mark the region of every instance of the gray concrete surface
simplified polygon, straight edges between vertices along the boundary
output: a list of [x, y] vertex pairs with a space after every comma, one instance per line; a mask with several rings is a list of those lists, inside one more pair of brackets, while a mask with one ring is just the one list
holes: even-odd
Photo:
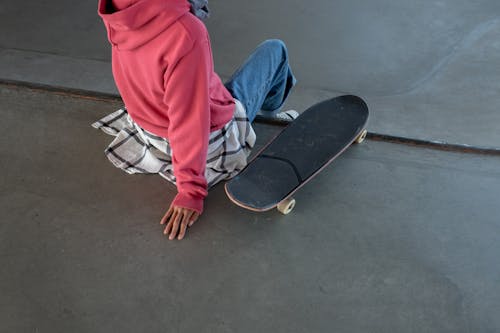
[[[296, 195], [299, 204], [291, 215], [284, 217], [275, 212], [260, 214], [245, 211], [228, 202], [221, 185], [209, 193], [204, 214], [183, 242], [170, 242], [163, 235], [159, 221], [176, 189], [157, 175], [128, 175], [112, 166], [104, 157], [103, 150], [110, 141], [110, 137], [90, 127], [90, 123], [117, 107], [117, 103], [3, 86], [0, 90], [2, 118], [0, 148], [0, 208], [3, 213], [0, 234], [0, 332], [15, 332], [321, 332], [498, 332], [500, 304], [499, 228], [500, 158], [470, 154], [463, 155], [370, 141], [352, 148]], [[270, 126], [256, 126], [260, 145], [278, 129]]]
[[[371, 131], [426, 140], [500, 148], [499, 114], [500, 96], [499, 48], [500, 18], [500, 3], [492, 0], [471, 1], [406, 1], [382, 0], [371, 2], [341, 0], [308, 2], [252, 1], [237, 0], [229, 2], [211, 0], [213, 16], [207, 23], [212, 36], [217, 70], [224, 77], [229, 76], [259, 42], [267, 38], [281, 38], [289, 45], [292, 63], [300, 82], [288, 106], [302, 110], [324, 96], [343, 92], [361, 95], [367, 99], [372, 111]], [[3, 3], [0, 7], [0, 28], [3, 33], [0, 37], [0, 78], [42, 83], [107, 92], [116, 92], [109, 67], [110, 55], [103, 26], [96, 14], [96, 3], [55, 0], [49, 3], [32, 1]]]
[[[130, 176], [110, 165], [102, 152], [112, 138], [90, 127], [91, 122], [121, 106], [118, 101], [0, 85], [0, 171], [0, 208], [3, 213], [0, 228], [0, 332], [307, 332], [500, 332], [499, 205], [500, 184], [499, 157], [445, 152], [372, 141], [353, 148], [297, 194], [298, 206], [287, 218], [276, 213], [253, 214], [230, 204], [221, 185], [210, 192], [204, 215], [182, 242], [168, 242], [158, 222], [175, 194], [175, 188], [156, 175]], [[262, 39], [279, 37], [287, 43], [299, 84], [286, 105], [301, 110], [324, 98], [343, 93], [363, 95], [371, 109], [370, 131], [399, 136], [487, 147], [500, 147], [500, 70], [500, 3], [491, 0], [469, 1], [325, 1], [210, 1], [213, 17], [206, 23], [211, 33], [217, 71], [226, 79]], [[32, 1], [0, 3], [0, 78], [108, 93], [117, 93], [111, 75], [109, 50], [103, 25], [96, 14], [97, 1]], [[259, 147], [280, 129], [259, 124], [256, 128]]]

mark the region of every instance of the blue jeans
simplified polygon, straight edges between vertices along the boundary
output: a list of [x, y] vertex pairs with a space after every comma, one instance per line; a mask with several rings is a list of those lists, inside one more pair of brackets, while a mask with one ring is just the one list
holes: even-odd
[[284, 43], [281, 40], [274, 39], [267, 40], [260, 44], [239, 69], [233, 75], [225, 85], [234, 98], [238, 99], [245, 106], [247, 115], [251, 123], [255, 118], [256, 114], [262, 109], [264, 117], [267, 114], [271, 116], [279, 111], [288, 96], [291, 89], [297, 82], [291, 70], [288, 59], [288, 52]]

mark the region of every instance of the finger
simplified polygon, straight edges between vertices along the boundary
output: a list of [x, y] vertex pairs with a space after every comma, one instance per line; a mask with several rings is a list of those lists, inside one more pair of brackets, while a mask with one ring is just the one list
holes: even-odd
[[190, 227], [196, 222], [199, 217], [199, 213], [195, 212], [194, 213], [191, 218], [189, 223], [189, 227]]
[[188, 211], [184, 211], [184, 212], [182, 220], [180, 227], [179, 235], [178, 236], [178, 240], [182, 240], [184, 238], [186, 229], [189, 222], [191, 218], [192, 214], [192, 212]]
[[177, 215], [177, 212], [175, 211], [174, 210], [171, 216], [170, 216], [166, 227], [164, 231], [164, 235], [169, 234], [173, 227], [174, 222]]
[[180, 221], [182, 217], [182, 215], [183, 214], [177, 213], [175, 217], [171, 232], [170, 233], [169, 239], [172, 240], [175, 238], [178, 232]]
[[160, 224], [165, 224], [168, 219], [173, 212], [173, 208], [171, 207], [170, 207], [167, 212], [163, 217], [161, 220]]

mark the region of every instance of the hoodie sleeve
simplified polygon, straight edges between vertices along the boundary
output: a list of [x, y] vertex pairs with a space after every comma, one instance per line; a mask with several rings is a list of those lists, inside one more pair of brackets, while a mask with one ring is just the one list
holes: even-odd
[[168, 137], [172, 150], [172, 157], [174, 174], [176, 178], [178, 193], [173, 202], [174, 205], [195, 210], [201, 214], [203, 210], [203, 201], [207, 194], [207, 182], [205, 176], [206, 161], [210, 128], [209, 81], [209, 75], [212, 63], [208, 40], [194, 40], [194, 44], [190, 51], [186, 54], [174, 65], [173, 69], [166, 69], [164, 80], [165, 90], [164, 101], [168, 108], [169, 125], [168, 132]]

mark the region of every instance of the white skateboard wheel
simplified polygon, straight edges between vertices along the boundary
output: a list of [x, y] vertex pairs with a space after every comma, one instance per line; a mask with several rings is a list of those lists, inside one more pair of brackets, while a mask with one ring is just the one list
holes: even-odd
[[366, 129], [362, 131], [355, 140], [355, 143], [359, 144], [363, 142], [365, 139], [367, 135], [367, 131]]
[[296, 201], [296, 200], [292, 198], [289, 198], [284, 200], [277, 205], [277, 208], [279, 212], [285, 215], [289, 214], [293, 209], [295, 207]]

